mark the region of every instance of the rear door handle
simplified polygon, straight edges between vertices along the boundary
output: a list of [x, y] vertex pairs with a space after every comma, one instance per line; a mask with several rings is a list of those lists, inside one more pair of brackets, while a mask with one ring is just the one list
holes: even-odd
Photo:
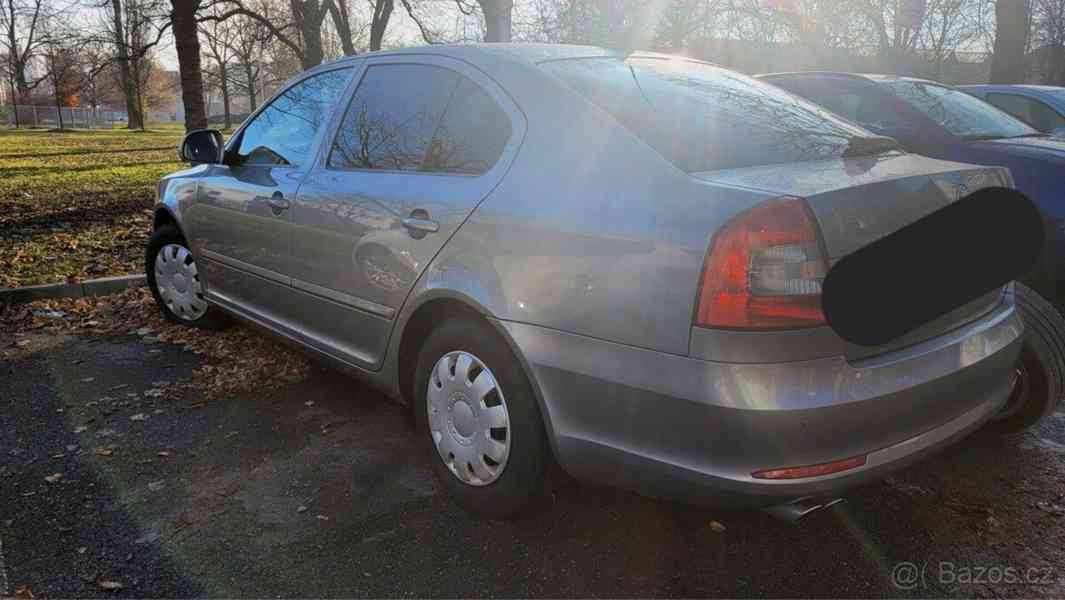
[[431, 220], [412, 217], [402, 219], [403, 226], [410, 230], [429, 233], [434, 233], [439, 231], [439, 224], [436, 222]]
[[281, 191], [275, 191], [269, 200], [268, 203], [274, 215], [279, 215], [286, 210], [290, 208], [290, 202], [286, 199]]
[[407, 229], [410, 236], [415, 239], [422, 239], [429, 233], [434, 233], [439, 231], [439, 224], [435, 221], [431, 220], [428, 212], [424, 209], [419, 208], [411, 211], [410, 216], [401, 220], [402, 225]]

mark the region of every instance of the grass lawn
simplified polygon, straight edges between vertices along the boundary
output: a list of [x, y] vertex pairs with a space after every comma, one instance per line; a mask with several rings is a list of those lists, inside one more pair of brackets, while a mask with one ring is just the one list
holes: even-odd
[[110, 130], [56, 132], [52, 131], [0, 129], [0, 285], [10, 287], [143, 271], [143, 247], [150, 231], [154, 186], [160, 176], [183, 167], [176, 159], [176, 148], [184, 130], [179, 126], [164, 126], [145, 132]]

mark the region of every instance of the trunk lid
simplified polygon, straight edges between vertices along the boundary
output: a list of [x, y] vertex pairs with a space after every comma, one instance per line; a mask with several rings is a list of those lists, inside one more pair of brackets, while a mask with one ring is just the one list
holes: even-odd
[[774, 165], [697, 174], [698, 178], [716, 183], [805, 198], [818, 222], [830, 261], [834, 261], [978, 190], [989, 187], [1013, 187], [1008, 170], [1000, 167], [986, 167], [938, 160], [912, 154], [888, 153], [879, 156]]
[[[696, 174], [698, 178], [720, 184], [804, 198], [814, 214], [822, 235], [830, 266], [840, 259], [978, 190], [990, 187], [1013, 187], [1008, 170], [998, 167], [986, 167], [936, 160], [917, 155], [892, 152], [877, 156], [775, 165]], [[1001, 290], [996, 290], [881, 346], [870, 347], [847, 344], [846, 356], [852, 359], [866, 358], [918, 343], [960, 327], [979, 318], [994, 308], [1001, 301]]]

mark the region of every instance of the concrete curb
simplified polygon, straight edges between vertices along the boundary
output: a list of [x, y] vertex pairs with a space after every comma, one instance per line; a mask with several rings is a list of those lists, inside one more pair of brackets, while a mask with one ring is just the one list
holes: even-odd
[[0, 288], [0, 305], [21, 304], [38, 300], [61, 298], [73, 298], [113, 294], [132, 288], [146, 286], [146, 278], [144, 274], [136, 274], [87, 280], [80, 283], [63, 283], [28, 286], [13, 288]]

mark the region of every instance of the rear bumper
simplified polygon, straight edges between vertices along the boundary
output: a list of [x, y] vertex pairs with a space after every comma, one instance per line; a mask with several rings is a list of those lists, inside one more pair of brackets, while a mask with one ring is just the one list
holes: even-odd
[[[945, 446], [979, 427], [1004, 404], [1012, 384], [1011, 373], [1020, 349], [1023, 328], [1010, 291], [995, 310], [957, 330], [906, 349], [852, 363], [840, 358], [778, 364], [739, 364], [715, 363], [617, 344], [524, 324], [501, 322], [532, 371], [556, 455], [562, 467], [577, 478], [634, 489], [652, 495], [718, 503], [773, 504], [796, 497], [835, 493], [902, 467]], [[866, 466], [831, 475], [788, 482], [754, 479], [750, 473], [765, 469], [819, 464], [861, 455], [867, 456]]]

